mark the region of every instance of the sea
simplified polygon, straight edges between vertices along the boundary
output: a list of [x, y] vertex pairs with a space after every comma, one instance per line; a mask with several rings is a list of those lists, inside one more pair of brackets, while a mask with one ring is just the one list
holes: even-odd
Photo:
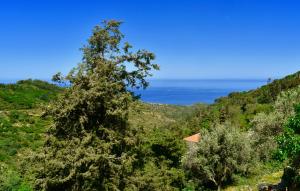
[[241, 80], [235, 79], [231, 80], [225, 79], [226, 80], [220, 79], [214, 80], [208, 79], [210, 80], [150, 80], [150, 86], [145, 90], [134, 90], [135, 93], [140, 95], [142, 101], [150, 103], [170, 104], [181, 105], [191, 105], [199, 103], [204, 103], [209, 104], [213, 103], [216, 99], [227, 95], [233, 92], [241, 92], [256, 89], [266, 84], [267, 84], [267, 80], [257, 79]]
[[[199, 103], [203, 103], [210, 104], [214, 102], [218, 98], [229, 95], [229, 93], [247, 91], [259, 88], [263, 85], [267, 84], [267, 79], [207, 79], [195, 80], [163, 79], [154, 79], [150, 80], [149, 79], [150, 85], [146, 90], [139, 89], [134, 89], [135, 94], [140, 96], [142, 101], [149, 103], [165, 104], [184, 105], [191, 105]], [[0, 83], [14, 83], [18, 80], [0, 80]]]

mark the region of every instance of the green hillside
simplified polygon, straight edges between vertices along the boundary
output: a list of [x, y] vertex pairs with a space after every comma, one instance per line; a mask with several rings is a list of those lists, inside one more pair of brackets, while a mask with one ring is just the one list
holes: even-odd
[[[191, 174], [185, 174], [182, 168], [181, 159], [187, 151], [183, 138], [197, 132], [201, 132], [205, 129], [210, 129], [216, 124], [225, 124], [229, 122], [233, 127], [241, 129], [243, 132], [256, 131], [258, 136], [261, 132], [256, 128], [271, 128], [263, 131], [262, 137], [252, 139], [266, 140], [281, 134], [273, 132], [273, 124], [283, 124], [293, 113], [287, 114], [282, 118], [273, 121], [273, 116], [277, 116], [282, 110], [282, 103], [290, 111], [296, 103], [300, 102], [300, 91], [297, 87], [300, 85], [299, 72], [282, 79], [276, 80], [258, 89], [239, 93], [232, 93], [228, 96], [217, 99], [215, 103], [210, 105], [198, 104], [191, 106], [178, 106], [137, 102], [131, 105], [129, 115], [129, 122], [133, 128], [136, 136], [140, 142], [135, 152], [142, 159], [141, 166], [132, 177], [132, 181], [147, 182], [143, 188], [149, 187], [154, 190], [161, 188], [168, 190], [177, 190], [184, 189], [188, 190], [198, 189], [196, 184]], [[42, 117], [45, 106], [50, 105], [63, 94], [64, 89], [40, 80], [24, 80], [13, 84], [0, 84], [0, 163], [1, 167], [0, 188], [8, 190], [32, 190], [31, 181], [23, 172], [22, 161], [29, 151], [39, 150], [43, 145], [45, 133], [52, 123], [51, 117]], [[283, 166], [289, 161], [285, 161], [262, 157], [258, 159], [256, 167], [251, 170], [248, 175], [237, 174], [235, 179], [226, 190], [238, 190], [249, 187], [256, 190], [257, 184], [264, 182], [275, 183], [280, 181]], [[253, 144], [261, 144], [257, 142]]]
[[14, 84], [0, 84], [0, 110], [23, 109], [31, 109], [39, 107], [40, 104], [47, 103], [56, 98], [59, 92], [62, 92], [62, 89], [55, 85], [39, 80], [22, 80]]
[[[215, 103], [209, 106], [205, 115], [202, 119], [197, 119], [202, 125], [200, 126], [207, 126], [207, 123], [211, 124], [214, 123], [221, 123], [228, 120], [232, 123], [240, 128], [245, 129], [250, 128], [250, 122], [256, 114], [263, 112], [264, 113], [268, 113], [274, 110], [274, 104], [277, 98], [282, 92], [298, 87], [300, 84], [300, 71], [291, 75], [289, 75], [281, 79], [277, 79], [268, 84], [261, 87], [257, 89], [243, 92], [235, 92], [231, 93], [227, 96], [216, 99]], [[199, 113], [194, 115], [200, 115]]]
[[27, 187], [26, 184], [22, 186], [22, 176], [17, 168], [20, 163], [19, 162], [18, 155], [25, 149], [35, 150], [40, 148], [43, 144], [45, 131], [51, 123], [51, 119], [42, 118], [43, 108], [51, 102], [54, 101], [63, 90], [62, 88], [56, 86], [40, 80], [23, 80], [18, 82], [15, 84], [0, 84], [0, 173], [0, 190], [25, 189]]

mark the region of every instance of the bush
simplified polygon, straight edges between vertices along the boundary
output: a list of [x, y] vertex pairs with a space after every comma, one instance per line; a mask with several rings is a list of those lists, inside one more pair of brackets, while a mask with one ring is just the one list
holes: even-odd
[[289, 119], [285, 125], [284, 131], [282, 135], [277, 136], [276, 140], [278, 145], [278, 150], [274, 153], [274, 157], [279, 160], [284, 160], [289, 158], [293, 158], [300, 153], [300, 125], [300, 105], [296, 106], [295, 107], [295, 116], [294, 116], [290, 118]]

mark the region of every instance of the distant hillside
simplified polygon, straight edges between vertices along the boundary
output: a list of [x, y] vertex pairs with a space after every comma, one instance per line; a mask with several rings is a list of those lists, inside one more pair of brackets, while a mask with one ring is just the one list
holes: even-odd
[[274, 80], [274, 81], [252, 92], [254, 98], [255, 97], [256, 97], [258, 102], [261, 103], [270, 103], [274, 101], [275, 101], [276, 97], [283, 91], [285, 91], [296, 87], [300, 85], [300, 71], [297, 72], [291, 75], [289, 75], [281, 79]]
[[0, 110], [19, 109], [29, 109], [37, 107], [39, 104], [47, 102], [57, 97], [58, 93], [63, 91], [63, 89], [53, 84], [44, 81], [38, 80], [34, 80], [28, 79], [30, 80], [23, 80], [19, 81], [15, 84], [0, 84]]
[[228, 97], [223, 97], [216, 100], [216, 104], [223, 102], [226, 100], [230, 102], [232, 104], [255, 103], [264, 104], [268, 104], [274, 102], [277, 96], [283, 91], [294, 88], [300, 85], [300, 71], [293, 74], [287, 76], [281, 79], [276, 79], [270, 83], [259, 88], [255, 90], [251, 90], [246, 92], [235, 92], [231, 93]]
[[189, 120], [193, 122], [197, 128], [193, 131], [197, 132], [200, 127], [207, 127], [215, 123], [222, 123], [228, 121], [240, 128], [250, 128], [250, 122], [257, 113], [263, 112], [268, 113], [273, 110], [273, 104], [277, 97], [281, 92], [289, 90], [294, 88], [300, 85], [300, 72], [298, 72], [280, 79], [275, 80], [268, 84], [254, 90], [247, 91], [243, 92], [234, 92], [225, 97], [218, 98], [215, 102], [204, 109], [199, 109], [195, 112], [193, 117]]

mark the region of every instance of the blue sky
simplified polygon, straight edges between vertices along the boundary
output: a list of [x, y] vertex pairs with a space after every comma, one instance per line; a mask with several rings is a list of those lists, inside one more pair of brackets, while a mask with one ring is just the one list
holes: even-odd
[[144, 48], [155, 52], [157, 58], [156, 62], [161, 65], [161, 71], [155, 73], [155, 78], [180, 79], [229, 78], [257, 78], [280, 77], [300, 70], [300, 1], [294, 0], [162, 0], [110, 0], [18, 0], [0, 0], [0, 79], [13, 79], [32, 78], [49, 79], [55, 73], [59, 71], [65, 73], [81, 61], [81, 53], [78, 49], [83, 46], [91, 33], [93, 26], [105, 19], [118, 19], [124, 21], [122, 29], [126, 36], [127, 40], [137, 48]]

